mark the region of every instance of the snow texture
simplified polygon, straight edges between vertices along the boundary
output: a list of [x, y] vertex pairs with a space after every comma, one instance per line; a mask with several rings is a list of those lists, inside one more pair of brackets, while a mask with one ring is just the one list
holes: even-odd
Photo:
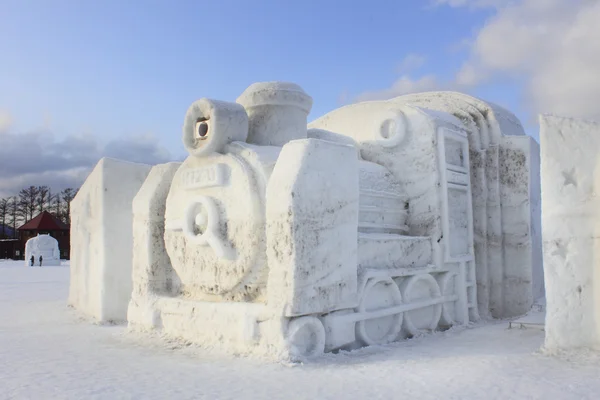
[[[269, 270], [268, 303], [279, 308], [284, 305], [284, 315], [288, 317], [323, 312], [354, 305], [357, 301], [357, 231], [359, 211], [359, 171], [357, 149], [351, 146], [313, 139], [294, 140], [283, 146], [280, 158], [286, 163], [277, 163], [266, 191], [267, 209], [267, 254]], [[344, 249], [337, 253], [332, 249]]]
[[235, 100], [246, 109], [250, 123], [248, 133], [248, 143], [260, 145], [267, 145], [282, 146], [291, 140], [307, 138], [306, 126], [307, 122], [307, 116], [312, 106], [312, 98], [305, 93], [303, 89], [294, 83], [282, 82], [260, 82], [251, 85]]
[[104, 158], [99, 162], [86, 180], [71, 204], [71, 281], [69, 299], [69, 304], [99, 322], [126, 321], [127, 309], [132, 290], [132, 244], [133, 240], [132, 225], [132, 201], [150, 171], [151, 166]]
[[469, 133], [471, 180], [473, 184], [473, 199], [475, 251], [478, 280], [478, 298], [480, 313], [487, 316], [487, 309], [493, 317], [500, 318], [520, 315], [528, 312], [534, 300], [543, 296], [543, 276], [541, 242], [539, 172], [539, 146], [531, 137], [526, 136], [520, 123], [514, 115], [498, 106], [464, 94], [449, 92], [431, 92], [398, 97], [392, 101], [403, 104], [410, 104], [451, 114], [460, 119]]
[[413, 398], [423, 400], [537, 399], [596, 400], [600, 391], [600, 357], [590, 352], [551, 357], [538, 352], [545, 335], [540, 329], [507, 329], [507, 322], [476, 325], [469, 329], [457, 329], [402, 342], [327, 355], [305, 364], [280, 364], [259, 359], [228, 356], [207, 347], [199, 347], [183, 341], [164, 340], [153, 336], [130, 333], [125, 326], [99, 326], [82, 323], [79, 316], [64, 306], [69, 289], [69, 267], [23, 268], [22, 261], [0, 261], [0, 359], [1, 399], [121, 400], [132, 399], [208, 399], [292, 399], [380, 399]]
[[[312, 122], [308, 127], [324, 129], [350, 136], [359, 143], [362, 156], [368, 160], [379, 159], [395, 173], [410, 197], [420, 197], [418, 204], [410, 203], [409, 224], [414, 235], [441, 235], [442, 228], [435, 220], [440, 213], [431, 180], [436, 175], [431, 173], [434, 163], [427, 164], [426, 136], [421, 139], [423, 147], [418, 148], [409, 143], [401, 159], [384, 160], [384, 153], [380, 155], [373, 151], [373, 146], [396, 141], [409, 141], [409, 135], [420, 136], [430, 128], [420, 126], [415, 116], [419, 109], [439, 122], [440, 126], [468, 131], [469, 155], [474, 220], [475, 262], [477, 270], [477, 289], [479, 309], [483, 316], [504, 317], [520, 315], [528, 311], [534, 300], [543, 296], [543, 275], [541, 245], [539, 182], [539, 147], [533, 139], [525, 135], [521, 125], [514, 115], [497, 106], [463, 94], [450, 92], [432, 92], [407, 95], [390, 100], [360, 103], [340, 108]], [[407, 134], [386, 133], [390, 126], [381, 123], [389, 118], [394, 121], [393, 113], [404, 113], [409, 119], [396, 119], [396, 131], [408, 123]], [[452, 149], [448, 146], [448, 156], [453, 157]]]
[[555, 116], [540, 116], [541, 131], [542, 181], [544, 258], [546, 297], [546, 336], [545, 347], [550, 350], [584, 347], [600, 347], [600, 167], [598, 159], [600, 152], [600, 123]]
[[[31, 258], [33, 255], [34, 261], [34, 266], [58, 266], [61, 265], [60, 257], [60, 253], [57, 240], [51, 236], [46, 234], [47, 235], [39, 235], [28, 240], [25, 246], [25, 266], [31, 266]], [[42, 264], [40, 265], [40, 255], [42, 258]]]
[[160, 316], [152, 307], [158, 295], [170, 294], [179, 283], [175, 278], [164, 244], [165, 202], [173, 177], [181, 163], [169, 163], [154, 166], [133, 200], [133, 223], [132, 294], [128, 309], [127, 317], [130, 327], [134, 328], [149, 329], [160, 327]]

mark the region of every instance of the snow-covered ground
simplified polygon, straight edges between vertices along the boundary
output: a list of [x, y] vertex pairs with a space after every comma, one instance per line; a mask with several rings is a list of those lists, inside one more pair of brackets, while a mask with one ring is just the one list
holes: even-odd
[[507, 330], [508, 322], [501, 322], [433, 335], [388, 346], [330, 355], [306, 365], [284, 365], [255, 359], [237, 358], [190, 346], [126, 333], [125, 326], [97, 326], [82, 320], [67, 306], [69, 267], [26, 268], [22, 262], [0, 261], [0, 399], [352, 399], [383, 399], [402, 398], [425, 399], [598, 399], [600, 395], [600, 357], [596, 354], [564, 355], [559, 359], [542, 354], [538, 350], [543, 341], [543, 332], [537, 328]]

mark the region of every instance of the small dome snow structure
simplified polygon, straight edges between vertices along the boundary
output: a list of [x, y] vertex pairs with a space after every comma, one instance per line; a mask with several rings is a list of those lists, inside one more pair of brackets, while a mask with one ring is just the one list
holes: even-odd
[[41, 266], [60, 266], [60, 254], [57, 240], [51, 236], [46, 234], [42, 234], [32, 238], [27, 241], [25, 247], [25, 261], [27, 266], [31, 266], [31, 257], [34, 257], [34, 266], [40, 266], [40, 255], [42, 258]]

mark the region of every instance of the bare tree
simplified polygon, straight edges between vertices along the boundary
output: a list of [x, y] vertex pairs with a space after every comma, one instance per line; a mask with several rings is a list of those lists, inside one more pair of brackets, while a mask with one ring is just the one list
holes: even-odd
[[17, 237], [17, 226], [19, 210], [19, 203], [16, 197], [11, 197], [9, 200], [9, 208], [11, 217], [11, 221], [13, 230], [13, 237]]
[[52, 206], [51, 208], [53, 213], [58, 219], [62, 220], [61, 209], [62, 204], [61, 197], [60, 193], [57, 193], [57, 194], [53, 196]]
[[62, 199], [65, 205], [64, 208], [65, 210], [63, 222], [70, 224], [70, 203], [74, 198], [76, 195], [78, 191], [78, 189], [76, 190], [72, 188], [67, 188], [62, 191], [61, 194]]
[[38, 204], [38, 188], [34, 186], [30, 186], [29, 188], [23, 189], [19, 192], [19, 212], [26, 222], [32, 218], [33, 218], [35, 212]]
[[1, 232], [0, 237], [6, 237], [6, 223], [9, 212], [9, 199], [5, 198], [1, 198], [3, 199], [0, 199], [0, 216]]
[[0, 236], [6, 236], [6, 231], [5, 227], [11, 226], [16, 235], [16, 229], [20, 224], [28, 221], [43, 211], [50, 211], [58, 218], [67, 224], [70, 224], [70, 203], [76, 195], [79, 189], [68, 188], [59, 193], [53, 194], [51, 188], [47, 186], [30, 186], [19, 191], [18, 196], [14, 196], [6, 199], [0, 199], [0, 225]]
[[40, 213], [49, 209], [51, 205], [53, 198], [51, 190], [48, 186], [38, 186], [37, 189], [38, 194], [37, 195], [37, 212]]

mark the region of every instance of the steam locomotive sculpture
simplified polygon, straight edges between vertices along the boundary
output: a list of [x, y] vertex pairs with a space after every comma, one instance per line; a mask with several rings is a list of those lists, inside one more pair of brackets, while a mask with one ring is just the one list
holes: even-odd
[[539, 183], [536, 173], [537, 144], [525, 135], [517, 119], [501, 108], [458, 93], [433, 92], [344, 106], [307, 125], [312, 100], [298, 85], [271, 81], [252, 85], [233, 103], [204, 99], [193, 102], [184, 119], [183, 142], [190, 156], [183, 162], [150, 166], [103, 159], [92, 172], [71, 205], [72, 224], [70, 304], [100, 321], [127, 321], [133, 330], [158, 330], [164, 335], [239, 353], [256, 352], [278, 357], [308, 357], [332, 350], [390, 342], [478, 319], [519, 315], [529, 310], [540, 286], [541, 248], [533, 229], [539, 225]]
[[[166, 333], [203, 343], [217, 341], [240, 351], [254, 347], [308, 357], [338, 348], [385, 343], [466, 322], [478, 318], [474, 269], [467, 137], [458, 120], [442, 118], [413, 107], [382, 106], [368, 112], [370, 118], [361, 121], [361, 109], [345, 122], [353, 130], [351, 137], [316, 127], [308, 130], [306, 120], [313, 101], [298, 85], [283, 83], [261, 83], [250, 86], [234, 104], [201, 98], [190, 107], [184, 121], [183, 142], [190, 156], [179, 166], [159, 167], [150, 174], [134, 202], [134, 247], [147, 247], [148, 237], [154, 238], [151, 256], [134, 254], [134, 289], [127, 319], [133, 327], [158, 327]], [[136, 210], [149, 209], [147, 214], [164, 212], [164, 224], [137, 217]], [[142, 235], [149, 228], [159, 235]]]

